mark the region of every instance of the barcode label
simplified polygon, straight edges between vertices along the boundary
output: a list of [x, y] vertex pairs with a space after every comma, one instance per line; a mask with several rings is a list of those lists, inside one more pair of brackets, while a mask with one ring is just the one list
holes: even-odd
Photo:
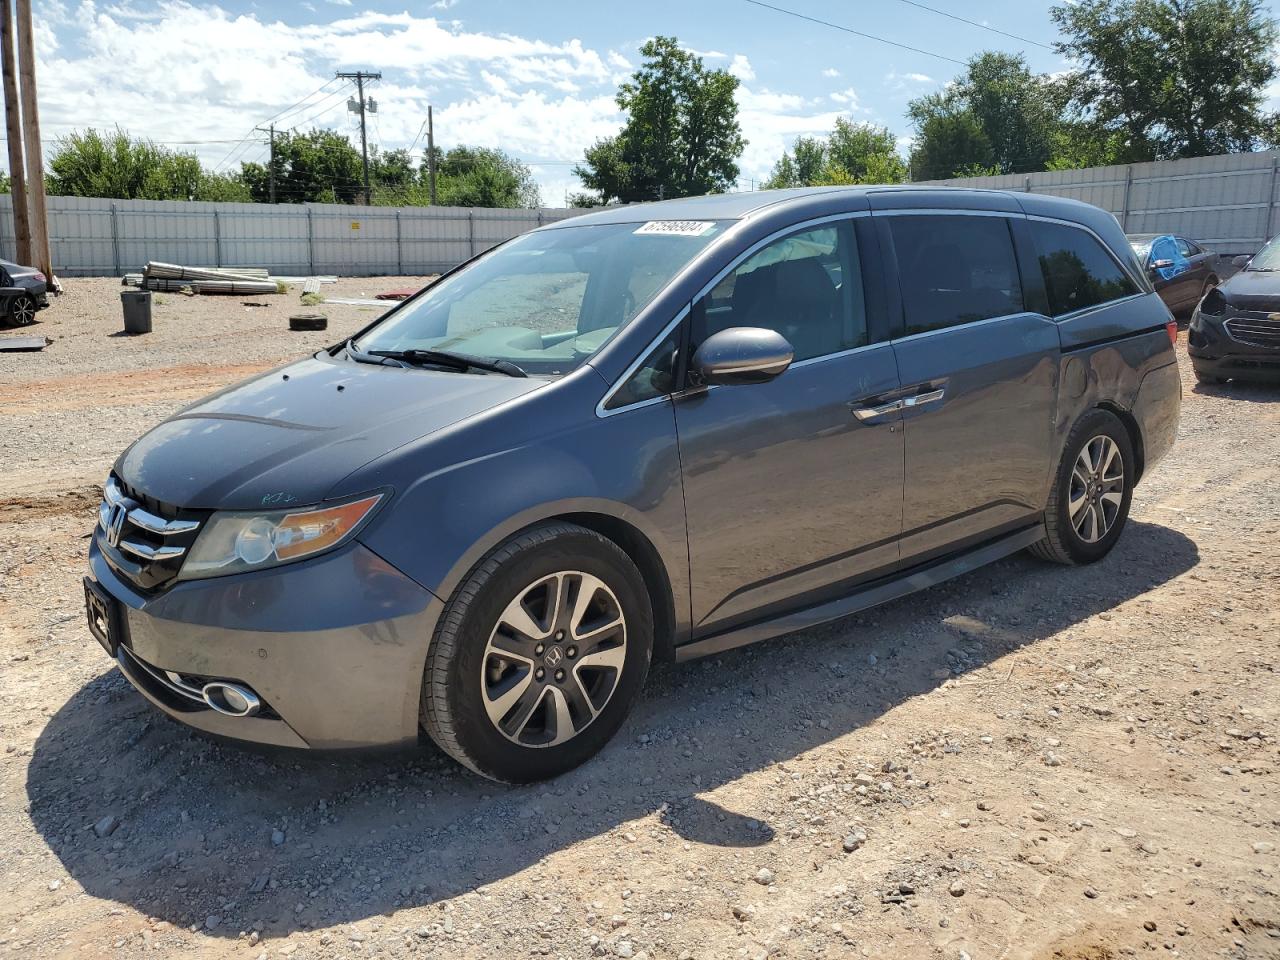
[[700, 236], [715, 226], [714, 222], [706, 221], [676, 220], [668, 220], [666, 221], [649, 221], [633, 232], [637, 234], [649, 234], [687, 236]]

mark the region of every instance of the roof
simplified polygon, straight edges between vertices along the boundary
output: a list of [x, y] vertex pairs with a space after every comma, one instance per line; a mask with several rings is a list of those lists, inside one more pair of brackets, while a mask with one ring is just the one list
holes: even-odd
[[[872, 206], [889, 208], [902, 205], [903, 195], [914, 193], [947, 201], [942, 206], [967, 206], [971, 203], [978, 208], [1021, 210], [1025, 205], [1020, 198], [1034, 198], [1037, 207], [1074, 208], [1086, 207], [1095, 213], [1096, 209], [1078, 201], [1041, 194], [1024, 194], [1020, 192], [931, 185], [861, 185], [794, 188], [718, 194], [607, 207], [591, 213], [560, 220], [542, 229], [552, 229], [593, 224], [640, 223], [652, 220], [731, 220], [742, 219], [767, 209], [779, 210], [791, 205], [810, 204], [821, 198], [870, 198], [879, 195], [879, 202], [872, 200]], [[966, 203], [958, 203], [959, 195], [965, 195]]]

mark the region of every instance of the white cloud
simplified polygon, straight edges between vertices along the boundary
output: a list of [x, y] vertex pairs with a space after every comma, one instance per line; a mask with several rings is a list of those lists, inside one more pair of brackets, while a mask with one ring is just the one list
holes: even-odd
[[849, 87], [844, 90], [833, 92], [828, 95], [831, 101], [843, 105], [847, 109], [851, 111], [858, 108], [858, 97], [854, 87]]
[[825, 78], [837, 78], [841, 76], [840, 70], [830, 67], [822, 70], [822, 76]]
[[430, 6], [432, 9], [447, 10], [458, 4], [459, 0], [438, 0]]
[[352, 0], [326, 0], [326, 2], [336, 6], [341, 6], [348, 7], [352, 6]]
[[[43, 127], [52, 139], [87, 126], [122, 128], [157, 141], [225, 141], [191, 146], [207, 165], [235, 169], [240, 160], [265, 156], [267, 146], [249, 129], [301, 101], [278, 122], [278, 128], [328, 126], [352, 134], [354, 121], [345, 111], [349, 89], [332, 78], [335, 69], [382, 69], [385, 79], [371, 90], [380, 106], [370, 131], [373, 141], [388, 149], [410, 145], [418, 134], [429, 102], [434, 107], [437, 142], [445, 148], [462, 143], [502, 148], [529, 162], [549, 203], [562, 203], [565, 189], [581, 189], [570, 170], [593, 141], [617, 133], [622, 121], [614, 99], [618, 82], [632, 71], [633, 45], [594, 49], [573, 38], [558, 42], [477, 31], [421, 13], [330, 8], [331, 22], [286, 22], [262, 13], [238, 13], [198, 0], [115, 0], [116, 6], [99, 6], [90, 0], [45, 0], [44, 41], [38, 45]], [[723, 62], [743, 82], [737, 93], [740, 123], [749, 144], [740, 163], [745, 177], [762, 178], [798, 134], [823, 135], [857, 103], [852, 89], [844, 99], [816, 99], [759, 85], [748, 57], [711, 51], [701, 55]]]

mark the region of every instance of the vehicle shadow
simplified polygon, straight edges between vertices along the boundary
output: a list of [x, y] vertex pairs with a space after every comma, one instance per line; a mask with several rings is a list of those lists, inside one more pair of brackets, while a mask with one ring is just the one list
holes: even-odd
[[1226, 398], [1258, 403], [1280, 403], [1280, 383], [1273, 383], [1232, 380], [1222, 384], [1195, 383], [1192, 388], [1193, 392], [1200, 395]]
[[587, 765], [550, 783], [511, 789], [474, 777], [431, 748], [406, 756], [267, 755], [199, 738], [150, 708], [114, 670], [85, 685], [51, 718], [34, 747], [27, 782], [31, 818], [47, 844], [88, 894], [133, 907], [144, 914], [230, 938], [252, 928], [269, 937], [350, 922], [455, 897], [524, 870], [575, 842], [614, 831], [620, 844], [635, 841], [637, 861], [672, 838], [639, 818], [655, 818], [685, 841], [738, 849], [772, 840], [776, 827], [701, 796], [752, 771], [783, 763], [862, 727], [906, 700], [1153, 589], [1198, 564], [1197, 546], [1179, 531], [1133, 521], [1108, 559], [1085, 568], [1056, 567], [1022, 554], [898, 602], [814, 630], [687, 665], [656, 669], [642, 702], [612, 744]]

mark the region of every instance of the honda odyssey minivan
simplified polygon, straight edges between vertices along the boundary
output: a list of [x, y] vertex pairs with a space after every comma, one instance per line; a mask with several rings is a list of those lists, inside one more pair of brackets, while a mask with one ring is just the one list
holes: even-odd
[[324, 749], [412, 744], [422, 732], [476, 773], [514, 783], [550, 777], [582, 763], [611, 739], [638, 698], [651, 662], [709, 655], [831, 620], [934, 584], [1027, 547], [1045, 560], [1074, 565], [1101, 560], [1123, 532], [1134, 487], [1174, 442], [1181, 396], [1172, 321], [1112, 216], [1089, 205], [1039, 195], [935, 188], [841, 187], [722, 195], [608, 209], [531, 231], [475, 258], [341, 343], [195, 403], [144, 435], [121, 455], [107, 479], [84, 586], [91, 631], [144, 696], [172, 717], [210, 734], [290, 747]]

